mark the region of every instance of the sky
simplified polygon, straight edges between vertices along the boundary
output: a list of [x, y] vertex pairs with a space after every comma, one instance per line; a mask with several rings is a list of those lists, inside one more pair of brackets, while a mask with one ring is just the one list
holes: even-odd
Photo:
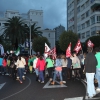
[[21, 13], [26, 13], [31, 9], [39, 10], [43, 10], [43, 19], [44, 29], [47, 28], [52, 29], [60, 25], [60, 24], [65, 27], [66, 30], [67, 24], [67, 7], [66, 9], [67, 5], [67, 0], [0, 0], [0, 12], [3, 12], [1, 11], [5, 12], [7, 10], [16, 10], [20, 12]]

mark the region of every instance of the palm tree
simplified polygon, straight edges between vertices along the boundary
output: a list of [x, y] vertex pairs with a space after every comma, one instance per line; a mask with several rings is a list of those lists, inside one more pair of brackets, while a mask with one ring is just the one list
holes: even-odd
[[36, 23], [34, 23], [31, 27], [31, 33], [32, 37], [31, 35], [32, 39], [33, 39], [39, 36], [42, 36], [42, 32], [40, 30], [41, 27], [36, 27]]
[[[36, 27], [36, 23], [35, 22], [32, 26], [31, 24], [31, 39], [37, 38], [38, 36], [42, 36], [42, 32], [40, 30], [41, 27]], [[30, 26], [29, 28], [26, 24], [25, 27], [28, 39], [29, 39], [30, 35]]]
[[23, 44], [25, 40], [25, 36], [26, 37], [24, 32], [25, 32], [24, 24], [25, 24], [23, 20], [19, 17], [15, 17], [17, 16], [10, 18], [9, 18], [5, 24], [4, 22], [4, 29], [3, 27], [4, 31], [3, 34], [5, 38], [5, 39], [9, 39], [11, 42], [13, 46], [14, 44], [15, 49], [19, 48], [18, 47], [18, 44]]

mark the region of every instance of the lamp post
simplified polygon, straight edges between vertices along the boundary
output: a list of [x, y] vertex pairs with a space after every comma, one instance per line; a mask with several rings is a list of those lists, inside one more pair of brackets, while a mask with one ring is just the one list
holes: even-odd
[[29, 23], [30, 25], [30, 56], [31, 54], [31, 19]]

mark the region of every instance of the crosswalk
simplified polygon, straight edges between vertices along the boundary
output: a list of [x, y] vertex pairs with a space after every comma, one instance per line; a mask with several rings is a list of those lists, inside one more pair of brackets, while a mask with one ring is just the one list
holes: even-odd
[[43, 88], [57, 88], [68, 87], [64, 84], [60, 85], [60, 82], [56, 81], [54, 82], [58, 84], [59, 85], [54, 84], [56, 85], [50, 85], [50, 81], [48, 81]]
[[66, 98], [63, 100], [83, 100], [83, 97], [75, 97], [73, 98]]

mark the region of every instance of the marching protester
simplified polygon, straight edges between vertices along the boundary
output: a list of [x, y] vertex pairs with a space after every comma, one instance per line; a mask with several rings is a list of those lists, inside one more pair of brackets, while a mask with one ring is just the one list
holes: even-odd
[[20, 83], [24, 83], [22, 81], [24, 74], [25, 67], [26, 63], [25, 59], [21, 56], [18, 56], [18, 59], [16, 63], [15, 63], [18, 69], [19, 79]]
[[2, 64], [3, 65], [2, 70], [2, 75], [5, 75], [7, 70], [7, 58], [6, 55], [3, 59]]
[[63, 83], [66, 83], [67, 77], [67, 67], [68, 61], [65, 55], [62, 55], [61, 59], [62, 71]]
[[97, 61], [95, 55], [92, 53], [93, 49], [92, 47], [88, 47], [87, 49], [88, 53], [86, 56], [84, 63], [85, 67], [86, 76], [87, 82], [87, 89], [88, 97], [91, 98], [96, 94], [94, 83], [94, 77], [96, 70]]
[[33, 67], [35, 71], [36, 75], [36, 81], [38, 81], [39, 76], [39, 72], [38, 68], [36, 68], [37, 63], [39, 56], [40, 55], [36, 55], [36, 57], [33, 62]]
[[55, 61], [55, 69], [53, 78], [53, 82], [50, 83], [53, 85], [54, 85], [56, 80], [57, 75], [59, 75], [60, 79], [60, 84], [62, 85], [63, 84], [62, 73], [62, 64], [60, 55], [57, 55], [57, 57]]
[[72, 58], [71, 56], [72, 62], [72, 67], [74, 68], [72, 68], [74, 72], [74, 81], [77, 77], [78, 78], [80, 79], [80, 75], [79, 71], [81, 67], [79, 58], [77, 57], [77, 53], [74, 51], [72, 54]]
[[7, 59], [7, 65], [8, 73], [10, 76], [10, 56], [8, 56]]
[[97, 46], [97, 48], [95, 48], [95, 52], [96, 52], [95, 56], [97, 60], [96, 73], [96, 77], [95, 78], [97, 79], [98, 85], [97, 89], [95, 90], [100, 91], [100, 50]]
[[29, 56], [28, 62], [29, 72], [32, 73], [33, 69], [33, 61], [32, 56]]
[[49, 55], [46, 59], [46, 65], [48, 73], [48, 76], [50, 80], [51, 82], [53, 78], [53, 74], [54, 64], [54, 60], [52, 59], [52, 55]]
[[71, 79], [72, 77], [72, 59], [69, 57], [67, 57], [67, 62], [68, 60], [67, 67], [67, 79]]
[[2, 64], [3, 58], [0, 54], [0, 72], [2, 75]]
[[44, 83], [44, 74], [43, 73], [45, 69], [46, 64], [45, 60], [44, 60], [42, 55], [40, 55], [40, 57], [38, 59], [37, 63], [36, 68], [38, 68], [39, 72], [39, 77], [38, 81], [42, 83]]

